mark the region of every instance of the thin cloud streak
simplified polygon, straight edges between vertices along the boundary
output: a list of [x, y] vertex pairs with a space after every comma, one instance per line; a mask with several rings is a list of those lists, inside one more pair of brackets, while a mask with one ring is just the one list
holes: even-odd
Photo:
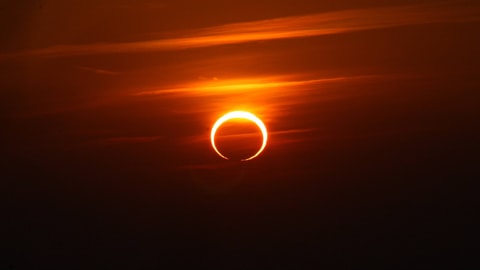
[[162, 138], [161, 136], [144, 136], [138, 137], [117, 137], [109, 138], [104, 140], [105, 143], [140, 143], [153, 142], [158, 140]]
[[216, 112], [235, 109], [252, 111], [260, 115], [264, 115], [264, 119], [269, 120], [267, 115], [274, 111], [276, 116], [287, 114], [293, 106], [323, 102], [350, 97], [362, 94], [345, 85], [357, 85], [388, 78], [394, 78], [394, 75], [359, 75], [328, 78], [306, 79], [295, 78], [295, 76], [286, 76], [251, 78], [243, 80], [231, 80], [193, 84], [187, 87], [182, 87], [166, 89], [156, 89], [149, 91], [132, 92], [129, 97], [141, 100], [151, 100], [157, 97], [163, 101], [171, 99], [176, 101], [183, 100], [189, 104], [196, 104], [189, 106], [183, 106], [179, 109], [173, 109], [170, 113], [181, 114], [212, 114]]
[[[90, 140], [86, 140], [82, 142], [76, 142], [68, 144], [64, 146], [64, 150], [71, 150], [80, 148], [91, 147], [102, 147], [116, 145], [142, 144], [153, 143], [159, 141], [164, 138], [161, 136], [116, 136], [114, 137], [107, 137], [96, 139]], [[90, 133], [101, 133], [94, 130]]]
[[[271, 138], [275, 138], [273, 141], [274, 142], [279, 140], [277, 139], [286, 135], [298, 134], [307, 133], [311, 133], [317, 130], [316, 128], [295, 128], [297, 129], [275, 130], [268, 130], [268, 136]], [[196, 136], [186, 137], [182, 140], [184, 144], [192, 144], [208, 142], [211, 140], [208, 134], [201, 134]], [[252, 137], [261, 135], [261, 133], [243, 133], [241, 134], [227, 135], [223, 135], [219, 137], [226, 138], [239, 138]], [[270, 138], [269, 145], [272, 141]]]
[[58, 57], [65, 56], [126, 53], [135, 53], [161, 51], [169, 51], [259, 41], [308, 37], [343, 33], [357, 31], [411, 25], [452, 22], [471, 22], [480, 20], [480, 5], [464, 6], [456, 6], [452, 4], [443, 4], [439, 5], [426, 5], [376, 8], [340, 11], [299, 16], [295, 16], [249, 22], [229, 24], [221, 26], [192, 30], [190, 36], [183, 34], [179, 37], [157, 40], [117, 43], [103, 43], [80, 45], [61, 45], [9, 54], [0, 55], [1, 58], [28, 56]]
[[97, 68], [82, 66], [77, 66], [78, 69], [81, 70], [90, 72], [101, 75], [117, 75], [120, 73], [109, 70]]
[[355, 77], [340, 77], [316, 79], [304, 80], [298, 80], [282, 81], [276, 77], [271, 77], [259, 79], [239, 80], [233, 80], [221, 81], [217, 83], [206, 83], [199, 85], [166, 89], [160, 89], [137, 92], [131, 95], [137, 96], [162, 95], [181, 95], [196, 96], [219, 95], [224, 95], [230, 93], [244, 93], [250, 91], [256, 91], [264, 89], [282, 89], [288, 87], [313, 85], [331, 82], [343, 81], [349, 79], [355, 79], [368, 78], [373, 76], [357, 76]]

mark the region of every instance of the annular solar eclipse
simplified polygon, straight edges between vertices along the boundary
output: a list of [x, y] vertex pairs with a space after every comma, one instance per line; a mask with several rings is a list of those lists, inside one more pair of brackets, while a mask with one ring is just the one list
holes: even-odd
[[226, 122], [233, 119], [241, 119], [250, 121], [257, 125], [260, 130], [262, 134], [263, 139], [262, 140], [262, 144], [258, 151], [251, 156], [240, 160], [245, 161], [251, 160], [255, 158], [261, 154], [265, 148], [267, 143], [268, 133], [265, 124], [258, 117], [253, 114], [249, 112], [243, 111], [232, 111], [220, 117], [214, 124], [211, 130], [210, 138], [211, 144], [216, 153], [221, 157], [227, 160], [230, 158], [220, 152], [217, 147], [215, 141], [216, 133], [219, 127], [220, 127]]

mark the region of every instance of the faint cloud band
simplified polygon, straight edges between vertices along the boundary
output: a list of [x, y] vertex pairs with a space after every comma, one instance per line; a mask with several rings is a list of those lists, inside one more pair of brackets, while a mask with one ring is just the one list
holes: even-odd
[[386, 28], [407, 25], [452, 22], [468, 22], [480, 20], [480, 5], [476, 4], [459, 6], [448, 2], [443, 4], [427, 5], [421, 5], [350, 10], [289, 17], [230, 24], [193, 30], [188, 34], [183, 33], [180, 37], [156, 40], [114, 43], [102, 43], [79, 45], [59, 45], [50, 47], [0, 55], [0, 59], [12, 57], [32, 56], [53, 57], [84, 55], [125, 53], [135, 53], [159, 51], [169, 51], [259, 41], [308, 37], [374, 29]]

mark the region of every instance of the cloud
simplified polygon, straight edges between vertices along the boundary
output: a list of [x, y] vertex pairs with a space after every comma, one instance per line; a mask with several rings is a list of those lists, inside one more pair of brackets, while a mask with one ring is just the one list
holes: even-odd
[[242, 110], [251, 111], [260, 115], [274, 111], [277, 116], [288, 114], [293, 106], [302, 106], [360, 95], [361, 93], [352, 90], [345, 85], [358, 85], [381, 79], [385, 79], [396, 75], [373, 75], [343, 76], [327, 78], [303, 78], [291, 75], [292, 76], [271, 76], [252, 78], [247, 78], [240, 80], [224, 80], [193, 83], [182, 87], [167, 88], [144, 90], [131, 93], [130, 98], [134, 98], [139, 101], [160, 99], [164, 102], [171, 100], [190, 105], [169, 111], [175, 114], [199, 114], [230, 110]]
[[143, 136], [141, 137], [136, 136], [132, 137], [115, 137], [109, 138], [104, 140], [105, 143], [143, 143], [156, 141], [162, 138], [160, 137], [162, 136]]
[[95, 73], [101, 75], [116, 75], [119, 73], [110, 70], [97, 68], [82, 66], [77, 66], [78, 69], [86, 71]]
[[299, 38], [343, 33], [357, 31], [386, 28], [408, 25], [453, 22], [468, 22], [480, 20], [480, 5], [476, 4], [460, 6], [448, 3], [443, 4], [377, 8], [350, 10], [306, 15], [285, 17], [273, 19], [230, 24], [193, 30], [185, 33], [180, 33], [170, 38], [145, 41], [137, 41], [117, 43], [101, 43], [81, 45], [60, 45], [8, 54], [0, 55], [0, 59], [12, 57], [36, 56], [47, 57], [126, 53], [137, 53], [157, 51], [169, 51], [259, 41]]
[[[289, 87], [293, 87], [315, 85], [325, 83], [342, 81], [348, 79], [353, 79], [353, 77], [341, 77], [299, 80], [285, 80], [287, 77], [266, 77], [262, 78], [253, 78], [238, 80], [225, 80], [193, 84], [188, 86], [182, 87], [162, 89], [154, 89], [137, 92], [132, 94], [135, 96], [162, 95], [176, 95], [199, 96], [224, 95], [229, 94], [251, 92], [251, 91], [256, 92], [260, 90], [264, 90], [275, 89], [280, 90]], [[366, 76], [357, 76], [356, 79], [368, 77]]]

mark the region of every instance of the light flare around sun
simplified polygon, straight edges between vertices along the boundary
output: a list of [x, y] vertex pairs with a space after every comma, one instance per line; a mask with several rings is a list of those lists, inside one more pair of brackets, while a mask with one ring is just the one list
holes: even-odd
[[217, 120], [214, 124], [211, 130], [210, 138], [212, 146], [216, 153], [221, 157], [227, 160], [229, 159], [217, 149], [215, 142], [215, 136], [218, 129], [221, 125], [230, 120], [235, 119], [241, 119], [250, 121], [257, 125], [261, 132], [263, 137], [262, 144], [260, 148], [256, 153], [249, 157], [241, 160], [242, 161], [247, 161], [255, 158], [262, 153], [266, 146], [268, 137], [268, 133], [265, 124], [258, 117], [253, 114], [249, 112], [243, 111], [233, 111], [224, 115]]

